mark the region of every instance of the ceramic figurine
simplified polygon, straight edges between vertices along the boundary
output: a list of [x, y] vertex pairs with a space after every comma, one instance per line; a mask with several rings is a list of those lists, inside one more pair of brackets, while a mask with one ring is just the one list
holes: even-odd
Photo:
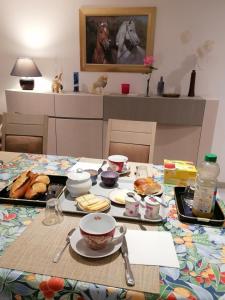
[[92, 88], [92, 93], [98, 94], [102, 94], [103, 89], [106, 87], [108, 78], [108, 77], [103, 75], [99, 77], [96, 82], [93, 83]]
[[62, 73], [58, 74], [60, 75], [56, 75], [52, 83], [52, 92], [57, 93], [61, 93], [63, 89], [62, 80]]

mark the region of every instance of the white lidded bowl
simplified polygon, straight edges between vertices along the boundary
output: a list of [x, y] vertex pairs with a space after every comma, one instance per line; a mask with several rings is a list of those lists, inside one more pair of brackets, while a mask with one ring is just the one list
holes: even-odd
[[68, 174], [68, 178], [66, 182], [66, 186], [69, 192], [72, 197], [77, 197], [81, 195], [87, 194], [90, 189], [92, 185], [92, 183], [90, 173], [86, 172], [81, 169], [79, 169], [75, 172], [71, 172]]

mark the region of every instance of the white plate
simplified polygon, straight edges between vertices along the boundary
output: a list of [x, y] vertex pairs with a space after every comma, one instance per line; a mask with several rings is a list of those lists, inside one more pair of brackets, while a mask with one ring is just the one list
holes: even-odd
[[[109, 199], [113, 202], [117, 204], [125, 206], [125, 200], [124, 201], [124, 203], [122, 203], [118, 201], [117, 201], [116, 197], [118, 194], [124, 196], [124, 199], [125, 199], [125, 196], [126, 198], [128, 192], [130, 192], [134, 193], [134, 191], [126, 189], [114, 189], [109, 195]], [[136, 192], [135, 194], [138, 201], [142, 199], [141, 198]]]
[[[122, 171], [117, 173], [120, 175], [124, 175], [130, 172], [130, 168], [128, 167], [124, 167]], [[105, 164], [102, 168], [103, 171], [107, 171], [109, 167], [109, 170], [111, 170], [111, 169], [108, 164]]]
[[91, 258], [102, 258], [111, 255], [120, 249], [122, 242], [115, 244], [113, 244], [106, 246], [106, 248], [99, 250], [93, 250], [88, 247], [85, 241], [82, 237], [78, 228], [72, 235], [70, 239], [70, 244], [72, 249], [78, 254], [84, 257]]

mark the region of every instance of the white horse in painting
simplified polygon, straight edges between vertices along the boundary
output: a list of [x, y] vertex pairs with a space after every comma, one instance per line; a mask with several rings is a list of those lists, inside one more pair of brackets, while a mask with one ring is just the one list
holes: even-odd
[[145, 50], [139, 46], [140, 42], [140, 40], [136, 32], [135, 24], [133, 20], [128, 20], [130, 21], [124, 21], [121, 25], [116, 36], [116, 43], [118, 48], [117, 55], [117, 63], [120, 64], [144, 64]]

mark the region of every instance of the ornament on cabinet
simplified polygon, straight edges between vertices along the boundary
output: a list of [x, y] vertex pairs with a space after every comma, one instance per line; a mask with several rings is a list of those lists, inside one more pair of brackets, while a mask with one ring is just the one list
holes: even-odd
[[194, 97], [195, 95], [195, 85], [196, 75], [196, 71], [194, 70], [192, 70], [191, 74], [190, 83], [188, 95], [188, 97]]
[[108, 79], [108, 76], [103, 75], [101, 76], [97, 79], [98, 80], [94, 82], [92, 86], [92, 93], [97, 94], [102, 94], [104, 88], [106, 87]]
[[163, 76], [161, 76], [159, 81], [157, 85], [157, 94], [158, 96], [162, 96], [164, 92], [164, 85]]
[[63, 73], [58, 74], [60, 75], [56, 75], [52, 82], [52, 92], [57, 93], [61, 93], [63, 89], [62, 80], [62, 75]]

